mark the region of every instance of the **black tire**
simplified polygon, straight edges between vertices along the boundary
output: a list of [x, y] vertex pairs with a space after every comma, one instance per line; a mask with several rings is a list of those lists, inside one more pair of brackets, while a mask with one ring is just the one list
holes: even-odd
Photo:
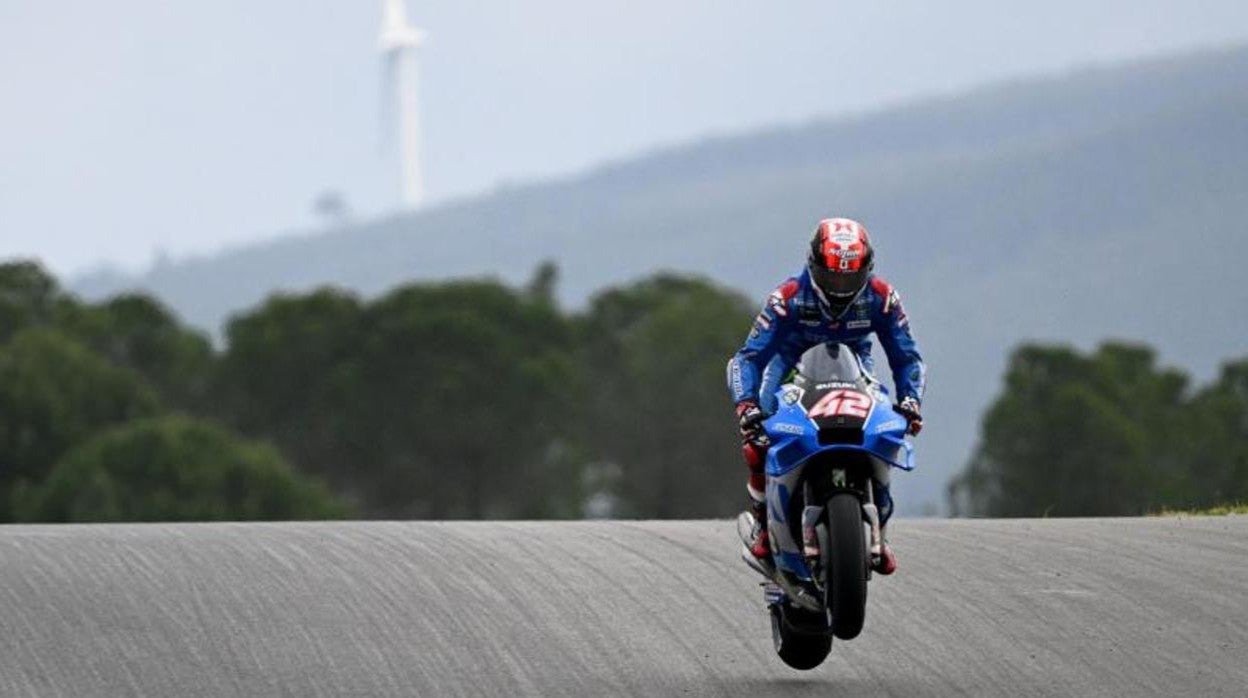
[[853, 493], [841, 492], [830, 497], [827, 507], [829, 545], [823, 548], [824, 568], [827, 572], [826, 602], [832, 616], [832, 631], [836, 638], [847, 640], [855, 638], [861, 631], [865, 621], [867, 590], [867, 556], [861, 502]]
[[828, 632], [806, 632], [797, 629], [785, 618], [786, 613], [791, 615], [805, 613], [789, 607], [783, 610], [777, 606], [771, 606], [771, 613], [773, 643], [777, 654], [785, 664], [792, 668], [805, 671], [819, 666], [826, 658], [831, 650], [833, 639]]

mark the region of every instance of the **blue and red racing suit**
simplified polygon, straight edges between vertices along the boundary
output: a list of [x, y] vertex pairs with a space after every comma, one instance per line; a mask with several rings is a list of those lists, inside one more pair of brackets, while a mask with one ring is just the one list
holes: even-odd
[[[867, 371], [873, 372], [871, 334], [875, 335], [883, 348], [892, 372], [897, 402], [909, 396], [921, 402], [924, 390], [926, 369], [898, 294], [884, 279], [873, 275], [862, 292], [840, 317], [834, 318], [817, 296], [807, 270], [787, 280], [768, 296], [743, 346], [728, 363], [728, 385], [733, 403], [754, 402], [769, 414], [775, 410], [775, 392], [780, 380], [792, 369], [806, 350], [824, 343], [837, 342], [849, 347], [858, 355]], [[886, 520], [892, 509], [885, 472], [876, 494], [882, 520]], [[755, 491], [762, 480], [761, 463], [749, 463], [751, 470], [751, 489]]]

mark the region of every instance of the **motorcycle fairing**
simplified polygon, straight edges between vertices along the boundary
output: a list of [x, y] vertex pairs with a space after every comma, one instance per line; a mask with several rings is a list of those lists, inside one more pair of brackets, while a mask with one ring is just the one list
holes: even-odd
[[811, 458], [822, 453], [842, 450], [865, 451], [890, 466], [909, 471], [914, 469], [913, 446], [905, 440], [907, 422], [904, 416], [876, 396], [872, 396], [872, 406], [863, 426], [863, 445], [845, 444], [819, 444], [818, 427], [808, 415], [801, 399], [786, 404], [784, 394], [792, 386], [785, 386], [777, 393], [779, 410], [763, 424], [771, 440], [765, 471], [769, 477], [778, 477], [792, 470]]
[[811, 581], [812, 574], [802, 554], [800, 541], [794, 540], [788, 520], [792, 493], [801, 485], [803, 466], [819, 455], [836, 451], [864, 451], [877, 463], [910, 471], [915, 467], [912, 445], [905, 440], [907, 420], [877, 393], [868, 392], [872, 399], [870, 410], [865, 419], [856, 420], [862, 427], [862, 444], [819, 444], [819, 424], [807, 414], [808, 405], [815, 404], [795, 386], [785, 385], [777, 391], [779, 410], [763, 423], [772, 443], [768, 451], [766, 466], [767, 481], [766, 496], [769, 519], [779, 525], [769, 526], [776, 568], [804, 581]]

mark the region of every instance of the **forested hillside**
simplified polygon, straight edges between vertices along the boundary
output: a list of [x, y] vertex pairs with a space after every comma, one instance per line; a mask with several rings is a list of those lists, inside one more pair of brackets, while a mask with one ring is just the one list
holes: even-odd
[[1248, 292], [1240, 280], [1248, 249], [1248, 49], [1241, 48], [1013, 84], [871, 114], [710, 141], [608, 166], [569, 180], [511, 188], [421, 212], [161, 266], [134, 280], [101, 273], [75, 285], [94, 298], [129, 286], [152, 290], [193, 323], [218, 332], [226, 315], [256, 304], [275, 289], [307, 289], [329, 282], [374, 295], [405, 281], [489, 273], [520, 284], [541, 259], [555, 259], [564, 274], [560, 297], [575, 308], [601, 287], [665, 269], [702, 273], [757, 298], [800, 265], [804, 242], [815, 220], [832, 213], [860, 217], [878, 240], [880, 271], [901, 289], [931, 367], [927, 430], [920, 440], [921, 470], [899, 484], [903, 512], [918, 513], [917, 504], [941, 502], [945, 481], [969, 456], [979, 415], [987, 404], [1010, 347], [1029, 339], [1060, 340], [1086, 346], [1107, 337], [1140, 338], [1159, 348], [1162, 356], [1208, 377], [1218, 362], [1248, 347], [1248, 324], [1239, 320]]

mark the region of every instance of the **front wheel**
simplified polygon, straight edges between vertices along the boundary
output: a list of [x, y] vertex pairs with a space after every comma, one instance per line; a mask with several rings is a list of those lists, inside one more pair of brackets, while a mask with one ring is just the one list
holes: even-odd
[[824, 569], [827, 575], [825, 587], [826, 603], [832, 614], [832, 631], [836, 638], [847, 640], [856, 637], [861, 631], [865, 621], [867, 589], [867, 556], [861, 502], [857, 496], [849, 492], [838, 492], [829, 499], [826, 509], [828, 526], [828, 544], [822, 547]]

